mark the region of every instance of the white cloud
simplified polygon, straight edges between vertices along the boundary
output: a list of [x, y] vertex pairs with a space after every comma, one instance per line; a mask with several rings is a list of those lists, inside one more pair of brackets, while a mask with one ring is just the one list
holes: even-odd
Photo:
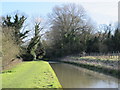
[[88, 13], [92, 18], [93, 19], [98, 23], [105, 23], [116, 22], [118, 19], [118, 3], [116, 2], [83, 2], [85, 3], [81, 3], [84, 8], [85, 8]]

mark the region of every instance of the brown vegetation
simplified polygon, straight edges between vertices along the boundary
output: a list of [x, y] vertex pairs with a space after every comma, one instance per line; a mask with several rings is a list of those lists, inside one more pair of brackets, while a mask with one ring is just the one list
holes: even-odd
[[10, 63], [11, 64], [13, 62], [15, 62], [15, 60], [18, 54], [19, 54], [19, 50], [20, 50], [18, 45], [15, 43], [14, 39], [15, 39], [12, 32], [14, 29], [12, 28], [2, 28], [3, 33], [2, 34], [2, 52], [3, 50], [2, 59], [2, 65], [3, 69], [7, 67], [7, 65], [8, 67]]

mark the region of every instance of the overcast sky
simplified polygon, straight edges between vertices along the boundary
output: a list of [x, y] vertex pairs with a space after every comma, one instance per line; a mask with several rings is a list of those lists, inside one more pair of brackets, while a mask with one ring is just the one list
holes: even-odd
[[[3, 1], [5, 2], [1, 1], [2, 3], [2, 15], [11, 14], [11, 12], [13, 12], [17, 10], [21, 10], [19, 11], [24, 12], [30, 17], [36, 15], [40, 15], [44, 18], [45, 17], [46, 19], [47, 14], [51, 12], [53, 7], [56, 5], [59, 5], [65, 2], [65, 3], [68, 2], [72, 2], [82, 5], [84, 7], [88, 14], [93, 20], [95, 22], [99, 24], [106, 24], [113, 23], [118, 21], [118, 0], [50, 0], [52, 1], [48, 0], [26, 0], [26, 2], [20, 2], [25, 0], [16, 0], [18, 2], [15, 2], [15, 0], [5, 0]], [[1, 15], [1, 11], [0, 13]]]

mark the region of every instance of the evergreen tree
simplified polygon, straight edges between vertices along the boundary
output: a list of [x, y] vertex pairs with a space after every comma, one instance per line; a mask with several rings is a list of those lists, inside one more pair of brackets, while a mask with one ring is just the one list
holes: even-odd
[[24, 23], [27, 18], [23, 15], [24, 16], [18, 16], [20, 15], [16, 14], [15, 15], [13, 18], [9, 15], [7, 15], [7, 16], [3, 18], [2, 26], [5, 27], [10, 27], [14, 28], [14, 31], [13, 32], [15, 37], [16, 43], [21, 45], [23, 43], [23, 39], [27, 37], [26, 35], [29, 31], [26, 30], [24, 33], [21, 33], [20, 31], [22, 28]]
[[40, 34], [39, 36], [40, 30], [40, 26], [39, 28], [40, 23], [37, 24], [36, 22], [35, 29], [35, 34], [33, 38], [31, 40], [29, 44], [27, 50], [28, 50], [28, 54], [29, 52], [31, 56], [32, 54], [33, 60], [35, 60], [39, 59], [43, 56], [41, 55], [44, 55], [45, 51], [44, 53], [44, 47], [43, 49], [42, 44], [40, 40], [41, 38]]
[[115, 51], [120, 51], [120, 30], [117, 28], [115, 31], [113, 38], [114, 48], [113, 46], [114, 50]]
[[91, 52], [99, 52], [100, 51], [99, 48], [99, 43], [100, 45], [99, 38], [97, 37], [93, 37], [95, 38], [90, 38], [92, 39], [88, 40], [87, 45], [87, 50], [86, 51], [90, 53]]

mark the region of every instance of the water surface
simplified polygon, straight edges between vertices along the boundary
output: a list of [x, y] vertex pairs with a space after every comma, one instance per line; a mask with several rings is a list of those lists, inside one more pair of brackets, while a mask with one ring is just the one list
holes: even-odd
[[72, 65], [68, 64], [60, 63], [50, 63], [50, 64], [55, 72], [63, 88], [118, 88], [118, 79], [117, 79], [113, 77], [109, 76], [96, 72], [86, 69]]

